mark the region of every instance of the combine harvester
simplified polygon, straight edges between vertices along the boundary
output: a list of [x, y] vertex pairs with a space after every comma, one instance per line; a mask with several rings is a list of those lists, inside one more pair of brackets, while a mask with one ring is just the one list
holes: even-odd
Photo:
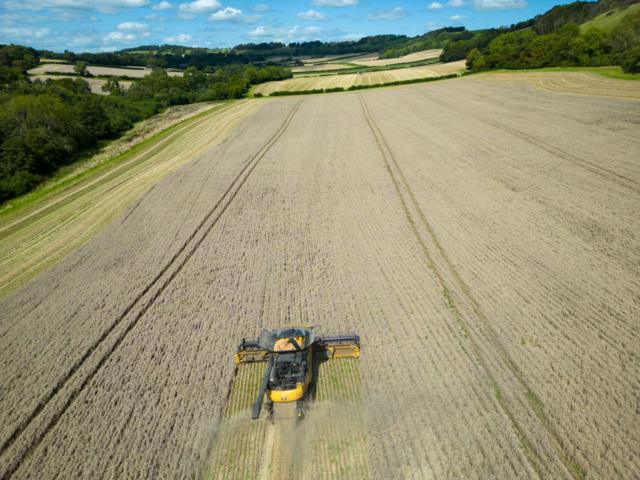
[[242, 340], [235, 356], [236, 365], [257, 362], [266, 362], [267, 366], [255, 401], [252, 408], [252, 419], [259, 419], [265, 395], [267, 394], [267, 409], [269, 418], [287, 418], [293, 416], [300, 418], [304, 417], [305, 408], [313, 396], [313, 386], [320, 362], [343, 358], [358, 358], [360, 354], [360, 341], [357, 334], [320, 336], [315, 334], [314, 327], [301, 327], [295, 326], [282, 328], [272, 331], [264, 330], [257, 340]]
[[[258, 339], [242, 340], [235, 355], [236, 369], [220, 424], [216, 427], [205, 477], [214, 480], [223, 480], [257, 478], [327, 478], [326, 472], [331, 471], [336, 477], [363, 480], [368, 478], [368, 446], [359, 370], [360, 340], [356, 334], [342, 335], [324, 335], [314, 331], [314, 327], [292, 326], [263, 332]], [[349, 436], [344, 435], [343, 428], [348, 428]]]

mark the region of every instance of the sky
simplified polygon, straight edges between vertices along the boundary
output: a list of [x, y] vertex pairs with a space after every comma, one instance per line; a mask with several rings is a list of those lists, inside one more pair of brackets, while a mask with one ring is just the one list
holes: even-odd
[[249, 42], [281, 41], [285, 43], [311, 40], [334, 41], [354, 40], [369, 35], [392, 33], [414, 36], [445, 26], [463, 26], [474, 29], [509, 25], [532, 17], [566, 1], [558, 0], [353, 0], [302, 0], [298, 1], [266, 0], [0, 0], [0, 44], [13, 43], [56, 51], [93, 52], [117, 50], [141, 45], [172, 44], [213, 48], [223, 48]]

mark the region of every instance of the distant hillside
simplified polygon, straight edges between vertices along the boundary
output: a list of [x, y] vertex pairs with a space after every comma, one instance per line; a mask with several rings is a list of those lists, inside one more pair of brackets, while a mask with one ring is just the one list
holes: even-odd
[[625, 7], [618, 8], [611, 10], [599, 15], [590, 21], [583, 23], [580, 27], [583, 32], [591, 28], [599, 28], [606, 31], [610, 31], [619, 25], [622, 20], [628, 15], [634, 14], [640, 11], [640, 3], [635, 3], [635, 4]]
[[188, 47], [173, 45], [149, 45], [126, 49], [114, 52], [90, 53], [77, 53], [69, 52], [59, 53], [47, 51], [38, 52], [40, 57], [65, 60], [70, 63], [81, 61], [91, 65], [114, 66], [139, 66], [184, 69], [191, 67], [201, 68], [222, 66], [236, 64], [258, 64], [271, 63], [274, 58], [290, 60], [294, 57], [378, 52], [405, 42], [409, 38], [404, 35], [377, 35], [362, 38], [356, 41], [330, 42], [315, 41], [285, 44], [277, 42], [241, 44], [229, 49], [215, 49]]
[[[602, 0], [594, 3], [578, 2], [554, 8], [545, 14], [534, 19], [531, 28], [510, 31], [502, 33], [483, 47], [475, 48], [467, 54], [467, 66], [473, 70], [500, 69], [525, 69], [551, 67], [590, 67], [620, 65], [625, 73], [640, 73], [640, 5], [637, 0], [633, 2], [618, 0]], [[577, 23], [587, 19], [581, 26]]]
[[616, 9], [625, 8], [631, 5], [638, 3], [638, 0], [600, 0], [596, 2], [578, 1], [565, 5], [561, 5], [554, 7], [547, 12], [534, 18], [532, 23], [532, 27], [536, 33], [541, 34], [556, 32], [566, 25], [571, 24], [581, 24], [593, 19], [598, 16], [605, 13]]

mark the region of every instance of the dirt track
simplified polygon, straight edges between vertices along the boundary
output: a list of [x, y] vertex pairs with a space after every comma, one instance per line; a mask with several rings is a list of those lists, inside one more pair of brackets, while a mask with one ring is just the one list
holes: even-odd
[[357, 330], [364, 342], [360, 368], [366, 415], [370, 476], [378, 478], [633, 478], [640, 469], [640, 340], [640, 226], [639, 103], [634, 100], [570, 95], [537, 89], [524, 83], [483, 81], [468, 78], [434, 84], [265, 102], [221, 144], [167, 177], [90, 243], [0, 302], [0, 364], [2, 371], [0, 450], [0, 478], [190, 478], [208, 464], [207, 435], [221, 418], [233, 370], [232, 355], [240, 337], [257, 335], [262, 327], [304, 322], [323, 325], [324, 330]]

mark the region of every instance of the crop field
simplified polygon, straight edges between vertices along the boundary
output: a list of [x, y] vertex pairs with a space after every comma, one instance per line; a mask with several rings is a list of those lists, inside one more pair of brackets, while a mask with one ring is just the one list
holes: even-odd
[[350, 54], [327, 55], [323, 57], [294, 57], [300, 60], [304, 63], [310, 65], [318, 65], [324, 63], [339, 63], [343, 61], [350, 61], [355, 59], [368, 58], [376, 56], [377, 58], [377, 54], [368, 54], [348, 53]]
[[473, 76], [472, 78], [484, 81], [491, 81], [512, 83], [513, 82], [525, 82], [536, 87], [554, 92], [580, 94], [590, 96], [602, 96], [616, 98], [640, 99], [640, 81], [613, 80], [594, 73], [588, 73], [565, 71], [528, 71], [526, 72], [493, 72]]
[[263, 83], [256, 86], [253, 91], [254, 94], [259, 93], [266, 96], [276, 91], [298, 91], [335, 88], [339, 87], [347, 89], [352, 86], [382, 84], [397, 81], [425, 78], [435, 78], [460, 72], [465, 69], [465, 61], [447, 63], [371, 72], [336, 75], [301, 77], [290, 79]]
[[324, 63], [316, 65], [312, 64], [298, 67], [294, 67], [291, 69], [293, 73], [306, 73], [321, 72], [335, 70], [346, 69], [353, 68], [353, 65], [337, 63]]
[[[93, 237], [22, 287], [0, 298], [0, 478], [11, 480], [39, 478], [286, 478], [294, 468], [307, 478], [436, 479], [636, 479], [640, 468], [640, 324], [640, 136], [640, 103], [611, 81], [608, 96], [556, 92], [525, 81], [472, 76], [447, 81], [346, 93], [248, 100], [236, 108], [248, 108], [223, 141], [206, 144], [207, 127], [193, 128], [195, 137], [158, 145], [155, 155], [183, 158], [177, 168], [143, 192]], [[245, 414], [257, 386], [260, 369], [236, 369], [232, 358], [241, 337], [256, 337], [263, 328], [302, 323], [321, 325], [323, 332], [356, 331], [362, 338], [362, 357], [355, 363], [323, 363], [315, 406], [300, 424], [247, 422]], [[36, 252], [59, 253], [43, 234]], [[78, 219], [61, 217], [58, 230]], [[61, 236], [73, 240], [84, 228]]]
[[[147, 68], [123, 68], [94, 66], [87, 66], [87, 71], [95, 76], [124, 76], [136, 78], [141, 78], [150, 74], [152, 70]], [[74, 65], [55, 63], [43, 63], [27, 72], [31, 75], [42, 75], [48, 73], [57, 73], [61, 74], [68, 73], [74, 73]], [[169, 76], [182, 76], [184, 73], [177, 71], [166, 71]]]
[[442, 53], [442, 49], [434, 49], [428, 50], [414, 52], [398, 58], [381, 59], [373, 58], [375, 59], [366, 58], [353, 60], [353, 63], [365, 66], [385, 66], [404, 63], [416, 62], [431, 59], [439, 58]]

